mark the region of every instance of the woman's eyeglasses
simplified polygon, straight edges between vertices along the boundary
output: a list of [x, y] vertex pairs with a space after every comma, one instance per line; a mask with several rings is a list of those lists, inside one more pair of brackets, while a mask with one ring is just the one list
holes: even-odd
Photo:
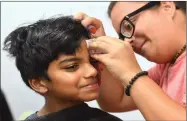
[[147, 4], [131, 13], [125, 16], [122, 21], [120, 25], [120, 29], [119, 38], [123, 40], [125, 39], [123, 38], [131, 38], [133, 36], [135, 28], [135, 26], [131, 20], [130, 19], [131, 17], [139, 13], [152, 7], [159, 4], [161, 2], [157, 1], [153, 1], [148, 3]]

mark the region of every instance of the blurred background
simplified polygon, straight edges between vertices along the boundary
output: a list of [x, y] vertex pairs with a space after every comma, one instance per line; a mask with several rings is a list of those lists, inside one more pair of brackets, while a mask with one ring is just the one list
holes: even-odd
[[[84, 12], [90, 16], [95, 17], [99, 19], [103, 22], [106, 34], [109, 36], [117, 37], [117, 35], [112, 27], [110, 20], [107, 16], [107, 9], [110, 2], [2, 2], [1, 5], [1, 87], [4, 92], [12, 112], [15, 119], [19, 120], [23, 119], [24, 115], [28, 115], [28, 113], [32, 113], [38, 110], [42, 107], [44, 103], [44, 99], [26, 86], [23, 82], [19, 73], [15, 65], [14, 60], [9, 57], [6, 52], [2, 50], [5, 37], [12, 31], [18, 27], [28, 23], [32, 23], [40, 19], [44, 19], [50, 17], [58, 15], [73, 15], [78, 12]], [[124, 120], [145, 120], [139, 111], [133, 111], [126, 113], [110, 113]], [[140, 56], [136, 55], [137, 58], [143, 70], [146, 70], [154, 64], [149, 62]], [[92, 107], [95, 107], [99, 108], [99, 107], [95, 100], [87, 103]]]

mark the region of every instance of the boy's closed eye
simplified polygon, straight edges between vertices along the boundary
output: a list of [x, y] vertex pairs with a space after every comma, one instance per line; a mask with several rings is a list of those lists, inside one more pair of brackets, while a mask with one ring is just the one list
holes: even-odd
[[64, 70], [69, 72], [73, 72], [79, 69], [80, 63], [81, 63], [81, 59], [79, 58], [67, 58], [69, 59], [65, 59], [59, 62], [59, 65], [60, 69], [64, 69]]
[[79, 64], [73, 64], [69, 65], [65, 67], [62, 68], [69, 72], [73, 72], [79, 69]]

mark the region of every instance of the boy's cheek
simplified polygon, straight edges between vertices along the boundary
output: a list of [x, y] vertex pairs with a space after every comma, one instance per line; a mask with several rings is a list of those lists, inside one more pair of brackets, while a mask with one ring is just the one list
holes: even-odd
[[101, 80], [101, 72], [102, 72], [104, 67], [103, 64], [102, 64], [98, 62], [94, 62], [96, 63], [92, 63], [92, 64], [97, 71], [97, 76], [96, 77], [98, 81], [98, 82], [100, 86]]

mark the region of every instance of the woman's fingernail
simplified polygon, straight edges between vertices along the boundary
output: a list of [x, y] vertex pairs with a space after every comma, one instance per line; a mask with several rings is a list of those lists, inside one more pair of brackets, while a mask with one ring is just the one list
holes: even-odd
[[95, 34], [97, 30], [96, 27], [92, 26], [94, 25], [90, 25], [87, 27], [89, 31], [93, 34]]

